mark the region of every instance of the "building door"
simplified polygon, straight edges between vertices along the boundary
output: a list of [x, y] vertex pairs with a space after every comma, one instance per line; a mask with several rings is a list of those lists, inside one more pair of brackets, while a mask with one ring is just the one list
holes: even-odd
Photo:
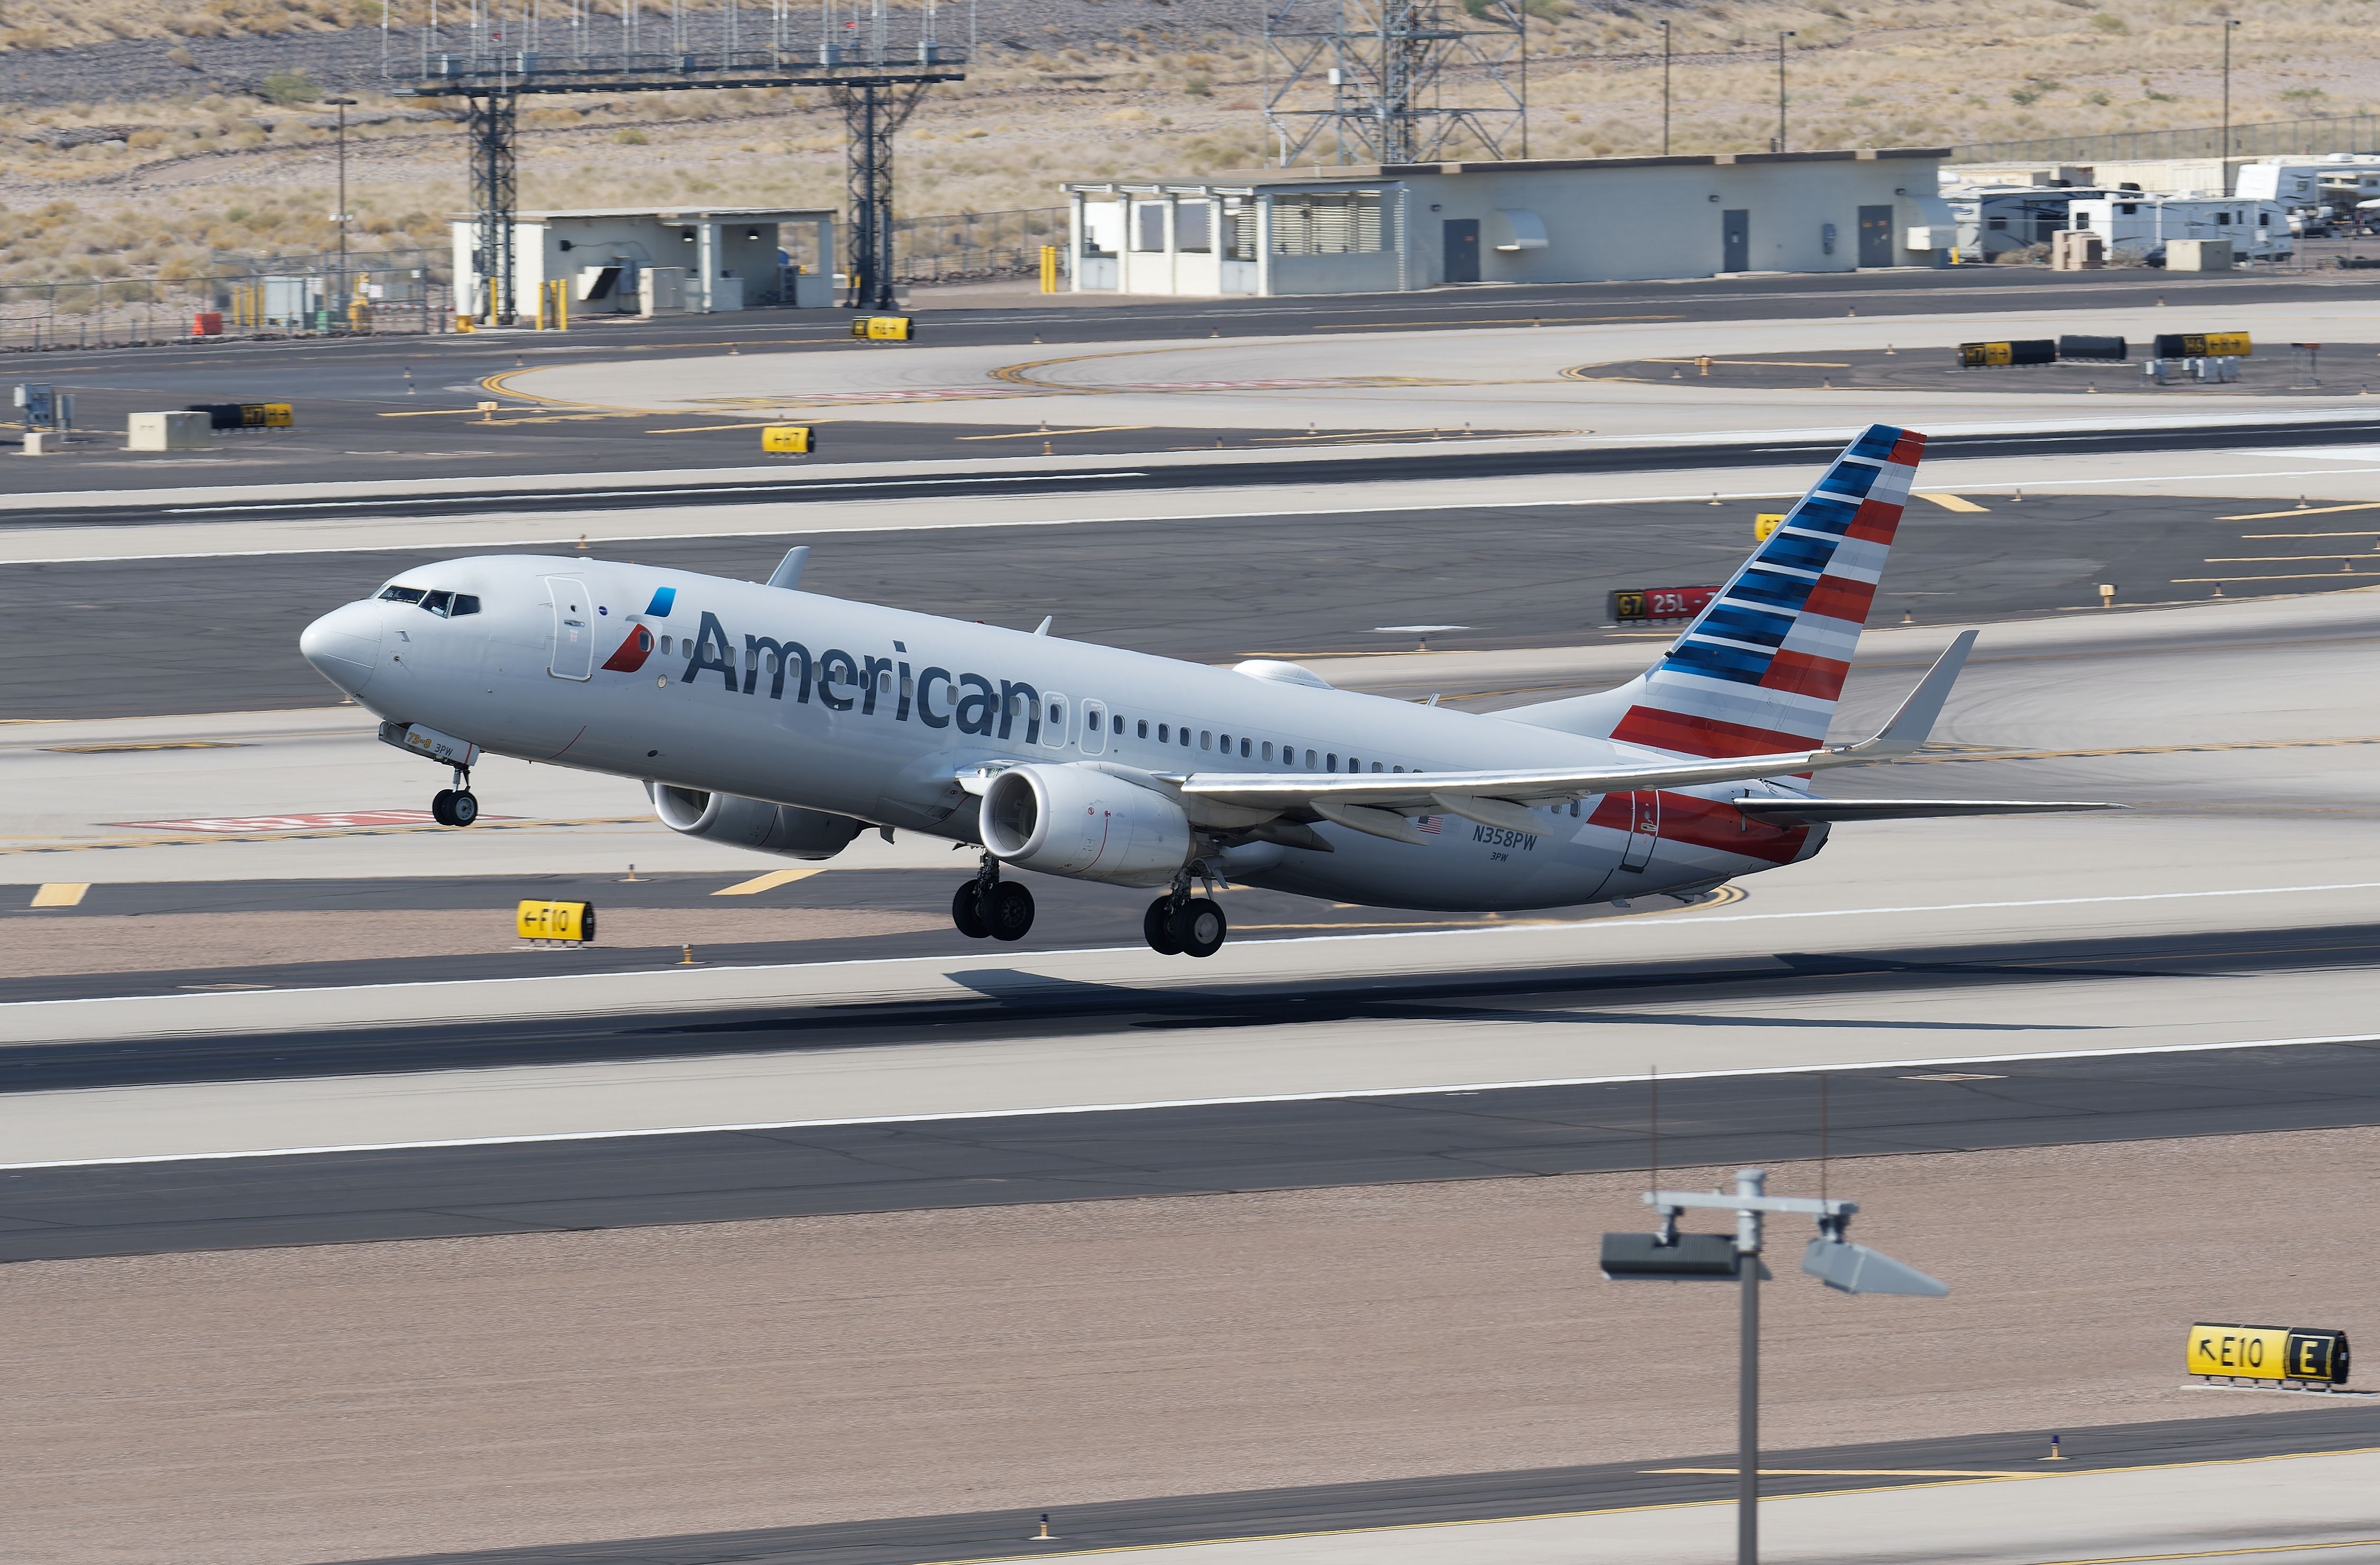
[[549, 672], [554, 676], [582, 681], [590, 679], [593, 667], [594, 634], [591, 627], [592, 611], [588, 606], [590, 601], [585, 585], [577, 578], [564, 576], [545, 577], [552, 601], [553, 636]]
[[1723, 211], [1723, 261], [1720, 270], [1729, 273], [1742, 273], [1750, 270], [1749, 250], [1749, 213], [1748, 209]]
[[1625, 870], [1640, 872], [1649, 861], [1658, 840], [1659, 823], [1659, 795], [1657, 791], [1645, 790], [1633, 793], [1633, 826], [1623, 855], [1621, 867]]
[[1863, 205], [1858, 210], [1858, 265], [1862, 267], [1888, 267], [1894, 263], [1893, 208], [1889, 205]]
[[1447, 284], [1480, 282], [1479, 255], [1480, 224], [1476, 219], [1450, 219], [1443, 222], [1444, 264], [1444, 280]]

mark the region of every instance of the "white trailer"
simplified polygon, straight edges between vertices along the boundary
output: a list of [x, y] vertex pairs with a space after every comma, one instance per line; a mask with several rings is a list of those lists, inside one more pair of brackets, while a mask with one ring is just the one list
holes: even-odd
[[2294, 253], [2294, 241], [2286, 207], [2280, 201], [2214, 197], [2170, 197], [2143, 192], [2120, 192], [2071, 203], [2068, 227], [2102, 236], [2110, 253], [2122, 249], [2155, 263], [2161, 263], [2167, 243], [2177, 240], [2230, 240], [2236, 259], [2275, 261]]

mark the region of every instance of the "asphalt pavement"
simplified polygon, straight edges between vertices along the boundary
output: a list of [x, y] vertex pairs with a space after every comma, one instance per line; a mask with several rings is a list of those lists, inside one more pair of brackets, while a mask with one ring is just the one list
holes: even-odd
[[[1224, 1494], [1167, 1497], [1069, 1507], [1048, 1514], [1050, 1541], [1037, 1539], [1043, 1513], [1012, 1510], [395, 1558], [357, 1565], [905, 1565], [1038, 1559], [1239, 1538], [1270, 1537], [1727, 1501], [1734, 1495], [1734, 1455], [1726, 1453], [1525, 1472], [1459, 1474]], [[2330, 1404], [2275, 1391], [2252, 1412], [2243, 1391], [2240, 1411], [2166, 1422], [1764, 1451], [1762, 1490], [1770, 1497], [1943, 1483], [1946, 1474], [2089, 1472], [2360, 1450], [2380, 1444], [2380, 1402], [2344, 1399]], [[2056, 1468], [2042, 1467], [2051, 1434], [2060, 1435], [2062, 1462]], [[1912, 1542], [1910, 1558], [1943, 1557], [1946, 1544]], [[1442, 1558], [1460, 1559], [1461, 1535], [1451, 1535]]]
[[[1961, 1066], [1721, 1074], [1646, 1084], [1621, 1082], [692, 1132], [531, 1138], [286, 1156], [175, 1159], [0, 1171], [0, 1261], [614, 1227], [844, 1213], [1624, 1170], [2252, 1133], [2380, 1123], [2380, 1037], [2359, 1042], [2007, 1060]], [[1861, 1004], [1983, 987], [2049, 998], [2079, 981], [2372, 970], [2380, 958], [2380, 926], [2070, 941], [1851, 955], [1609, 964], [1595, 970], [1451, 977], [1388, 991], [1364, 986], [1249, 985], [1220, 994], [1158, 994], [1090, 986], [1016, 997], [989, 979], [976, 1002], [679, 1018], [650, 1013], [575, 1025], [455, 1025], [9, 1049], [0, 1063], [6, 1091], [631, 1060], [696, 1059], [1070, 1037], [1122, 1029], [1196, 1049], [1202, 1034], [1282, 1023], [1463, 1028], [1486, 1021], [1573, 1020], [1579, 1007]], [[1986, 1027], [1934, 1040], [1939, 1050], [2002, 1045]]]
[[[360, 339], [217, 340], [152, 347], [18, 356], [11, 379], [45, 381], [77, 396], [79, 420], [92, 431], [120, 431], [124, 413], [232, 401], [290, 401], [298, 410], [292, 432], [223, 437], [205, 461], [124, 454], [112, 432], [67, 454], [0, 467], [0, 493], [178, 487], [195, 481], [242, 482], [643, 470], [759, 460], [758, 421], [747, 419], [620, 416], [613, 410], [527, 406], [481, 383], [506, 371], [590, 357], [619, 363], [627, 381], [638, 360], [698, 354], [803, 354], [850, 350], [849, 311], [766, 310], [650, 321], [585, 320], [567, 334], [515, 331]], [[2061, 274], [2026, 266], [1645, 283], [1468, 287], [1338, 298], [1147, 300], [1099, 305], [940, 306], [926, 293], [915, 304], [921, 344], [1036, 346], [1262, 335], [1446, 331], [1650, 321], [1714, 321], [1941, 313], [1981, 309], [2096, 311], [2157, 305], [2205, 312], [2245, 303], [2354, 303], [2374, 297], [2380, 276], [2361, 272], [2171, 275], [2137, 270]], [[870, 427], [860, 414], [820, 425], [822, 446], [840, 459], [900, 459], [1041, 448], [1038, 419], [994, 426]], [[1051, 447], [1057, 455], [1211, 445], [1220, 431], [1230, 447], [1259, 447], [1288, 431], [1069, 431], [1062, 420]], [[495, 420], [480, 421], [478, 402], [500, 403]]]
[[[1667, 503], [1370, 511], [1278, 516], [839, 533], [819, 538], [805, 586], [833, 596], [1026, 628], [1054, 612], [1059, 635], [1172, 657], [1216, 661], [1412, 651], [1426, 635], [1433, 650], [1563, 645], [1644, 636], [1649, 650], [1667, 631], [1612, 620], [1613, 590], [1720, 583], [1752, 548], [1755, 517], [1774, 502]], [[334, 705], [338, 694], [296, 655], [297, 636], [310, 620], [419, 564], [466, 552], [443, 549], [20, 564], [0, 578], [0, 616], [44, 630], [0, 646], [0, 720], [86, 718]], [[2099, 612], [2098, 584], [2117, 584], [2122, 605], [2251, 596], [2370, 586], [2374, 535], [2325, 536], [2369, 523], [2268, 503], [2086, 493], [1979, 498], [1956, 510], [1913, 501], [1871, 619], [1940, 624]], [[592, 556], [762, 580], [790, 544], [806, 540], [796, 516], [771, 537], [642, 540], [598, 548]]]

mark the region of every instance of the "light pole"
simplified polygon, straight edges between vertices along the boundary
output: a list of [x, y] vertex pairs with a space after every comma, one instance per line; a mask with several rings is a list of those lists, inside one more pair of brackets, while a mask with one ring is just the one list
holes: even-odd
[[338, 266], [335, 274], [340, 309], [344, 311], [348, 273], [348, 215], [345, 145], [346, 108], [358, 103], [353, 98], [335, 97], [322, 101], [337, 109], [336, 163], [337, 166], [337, 207], [334, 214], [338, 229]]
[[1671, 83], [1672, 40], [1670, 20], [1663, 19], [1660, 23], [1663, 40], [1662, 65], [1662, 98], [1661, 151], [1664, 157], [1670, 154]]
[[1775, 149], [1779, 154], [1787, 151], [1786, 41], [1797, 35], [1793, 30], [1780, 30], [1778, 36], [1778, 128]]
[[2230, 94], [2231, 42], [2233, 30], [2242, 25], [2238, 18], [2225, 20], [2222, 29], [2223, 49], [2222, 78], [2222, 138], [2220, 153], [2223, 194], [2230, 194], [2230, 183], [2228, 161], [2233, 152], [2230, 128], [2231, 115]]
[[[1857, 1204], [1834, 1200], [1768, 1196], [1764, 1169], [1738, 1170], [1734, 1194], [1647, 1191], [1643, 1198], [1662, 1215], [1662, 1228], [1654, 1233], [1605, 1233], [1602, 1240], [1601, 1268], [1607, 1280], [1740, 1282], [1738, 1507], [1738, 1565], [1757, 1565], [1759, 1288], [1765, 1213], [1814, 1215], [1819, 1232], [1804, 1248], [1802, 1268], [1831, 1288], [1850, 1293], [1894, 1293], [1937, 1297], [1947, 1294], [1949, 1286], [1897, 1260], [1842, 1238]], [[1738, 1216], [1736, 1235], [1679, 1233], [1676, 1219], [1688, 1208], [1730, 1209]]]

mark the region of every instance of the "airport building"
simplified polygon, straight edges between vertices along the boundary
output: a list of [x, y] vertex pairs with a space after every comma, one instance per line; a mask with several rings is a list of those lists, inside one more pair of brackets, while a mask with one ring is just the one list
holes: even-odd
[[[835, 212], [816, 209], [529, 211], [517, 214], [514, 234], [514, 301], [521, 315], [534, 314], [543, 284], [565, 280], [574, 313], [638, 314], [711, 313], [771, 304], [825, 309], [834, 302]], [[484, 284], [477, 267], [478, 223], [476, 215], [457, 215], [451, 221], [456, 306], [479, 313]]]
[[1648, 280], [1766, 273], [1818, 273], [1945, 264], [1952, 216], [1937, 193], [1945, 148], [1324, 167], [1201, 180], [1069, 184], [1072, 290], [1148, 295], [1314, 295], [1414, 290], [1448, 284]]

